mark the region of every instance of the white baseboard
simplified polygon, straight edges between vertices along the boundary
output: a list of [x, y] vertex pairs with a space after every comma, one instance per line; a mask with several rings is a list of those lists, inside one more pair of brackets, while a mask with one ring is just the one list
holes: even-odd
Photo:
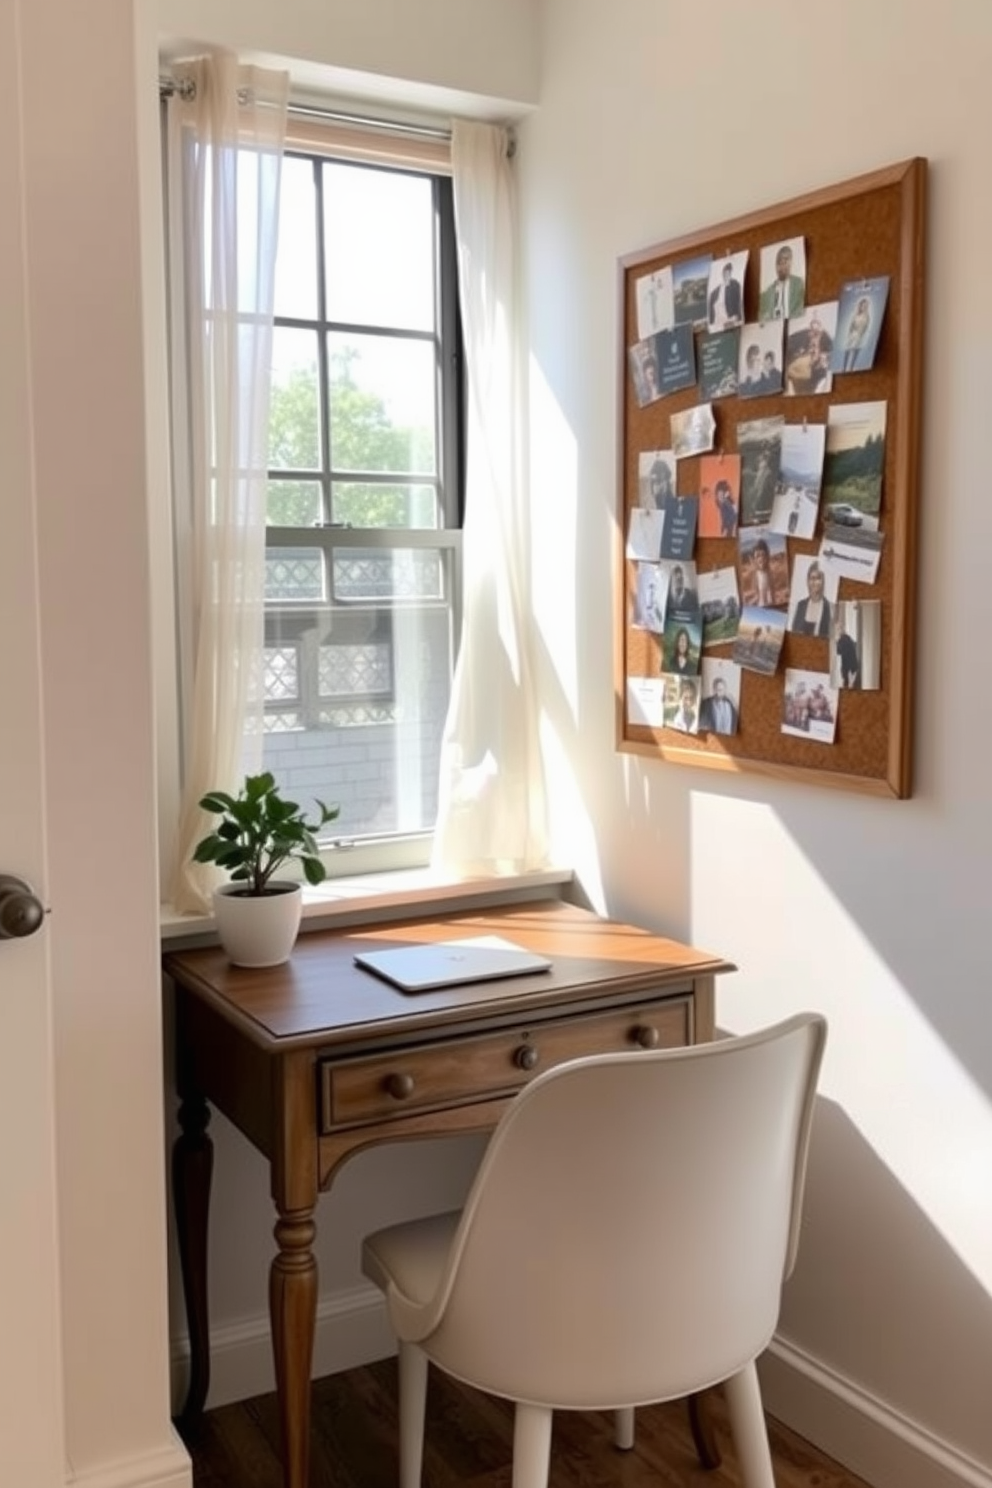
[[[382, 1294], [373, 1285], [364, 1285], [320, 1299], [316, 1323], [312, 1377], [319, 1378], [383, 1358], [395, 1352], [395, 1339], [386, 1317]], [[211, 1376], [207, 1409], [275, 1390], [275, 1384], [268, 1315], [263, 1315], [211, 1330]], [[172, 1388], [173, 1408], [177, 1413], [184, 1397], [188, 1375], [188, 1337], [174, 1339], [172, 1359]]]
[[992, 1488], [992, 1471], [853, 1383], [841, 1377], [783, 1339], [777, 1338], [758, 1364], [763, 1398], [767, 1411], [876, 1488]]
[[172, 1444], [156, 1452], [78, 1472], [68, 1469], [66, 1479], [67, 1488], [192, 1488], [192, 1466], [188, 1455], [178, 1436], [172, 1433]]
[[[785, 1339], [776, 1338], [758, 1365], [766, 1410], [876, 1488], [992, 1488], [992, 1471], [801, 1351]], [[318, 1378], [388, 1356], [396, 1350], [379, 1290], [371, 1286], [361, 1286], [323, 1299], [319, 1305], [315, 1338], [313, 1376]], [[267, 1314], [213, 1331], [208, 1408], [271, 1391], [275, 1388]], [[177, 1411], [185, 1389], [188, 1361], [188, 1339], [176, 1339], [173, 1357], [174, 1400]], [[118, 1488], [118, 1484], [88, 1483], [84, 1488]], [[150, 1480], [147, 1488], [160, 1488]]]

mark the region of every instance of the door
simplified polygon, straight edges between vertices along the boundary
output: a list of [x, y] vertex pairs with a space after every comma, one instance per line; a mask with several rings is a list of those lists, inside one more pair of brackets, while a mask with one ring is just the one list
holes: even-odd
[[[44, 1488], [65, 1483], [59, 1319], [59, 1268], [54, 1144], [54, 1085], [52, 1008], [47, 949], [49, 926], [25, 938], [0, 938], [0, 1482]], [[45, 852], [38, 602], [34, 546], [34, 500], [28, 388], [30, 344], [23, 311], [26, 297], [18, 42], [20, 0], [0, 0], [0, 301], [0, 873], [26, 879], [44, 896]]]

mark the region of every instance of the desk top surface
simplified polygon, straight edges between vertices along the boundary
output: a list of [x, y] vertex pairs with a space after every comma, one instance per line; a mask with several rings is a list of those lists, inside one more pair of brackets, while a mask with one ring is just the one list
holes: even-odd
[[[302, 932], [287, 963], [274, 968], [248, 969], [233, 966], [219, 947], [165, 953], [163, 970], [266, 1047], [318, 1042], [331, 1045], [365, 1032], [377, 1034], [394, 1026], [419, 1030], [538, 1007], [543, 1010], [602, 994], [663, 992], [696, 978], [734, 970], [733, 965], [718, 957], [637, 928], [608, 920], [557, 899], [426, 918], [411, 918], [351, 931]], [[550, 972], [407, 994], [354, 965], [355, 953], [398, 944], [413, 945], [465, 936], [499, 934], [552, 960]]]

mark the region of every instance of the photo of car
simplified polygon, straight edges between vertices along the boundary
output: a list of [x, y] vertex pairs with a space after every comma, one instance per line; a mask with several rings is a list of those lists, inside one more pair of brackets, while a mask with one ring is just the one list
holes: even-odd
[[827, 519], [835, 524], [854, 527], [862, 525], [863, 515], [857, 508], [846, 502], [838, 502], [828, 506], [826, 510]]

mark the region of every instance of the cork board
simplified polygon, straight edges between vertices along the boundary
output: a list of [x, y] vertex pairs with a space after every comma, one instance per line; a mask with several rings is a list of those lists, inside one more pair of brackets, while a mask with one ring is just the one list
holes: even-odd
[[[916, 158], [622, 257], [618, 266], [619, 306], [617, 568], [618, 617], [615, 670], [618, 749], [680, 764], [737, 771], [753, 771], [895, 798], [911, 795], [916, 546], [922, 362], [926, 160]], [[736, 733], [681, 732], [646, 721], [630, 693], [662, 675], [662, 636], [635, 620], [639, 563], [627, 554], [632, 510], [644, 505], [644, 452], [672, 450], [673, 417], [708, 400], [716, 424], [710, 458], [740, 454], [739, 426], [782, 415], [788, 425], [824, 425], [830, 409], [845, 404], [885, 404], [881, 492], [876, 521], [883, 545], [872, 583], [832, 577], [836, 601], [876, 600], [875, 688], [837, 692], [832, 743], [783, 731], [785, 676], [820, 673], [830, 665], [834, 640], [786, 631], [773, 675], [741, 670]], [[791, 381], [792, 395], [702, 397], [700, 360], [703, 331], [694, 331], [696, 382], [643, 403], [644, 385], [636, 383], [632, 354], [644, 324], [637, 300], [653, 271], [675, 267], [710, 255], [715, 263], [748, 250], [741, 315], [745, 322], [759, 322], [761, 249], [789, 239], [805, 245], [806, 306], [837, 300], [843, 285], [889, 279], [871, 368], [833, 375], [831, 391], [808, 393]], [[739, 537], [697, 535], [692, 556], [699, 575], [741, 566]], [[824, 512], [819, 510], [809, 537], [789, 535], [785, 544], [790, 572], [795, 558], [817, 561], [824, 541]], [[699, 494], [703, 454], [689, 454], [674, 462], [677, 494]], [[732, 642], [702, 652], [704, 657], [731, 657]]]

